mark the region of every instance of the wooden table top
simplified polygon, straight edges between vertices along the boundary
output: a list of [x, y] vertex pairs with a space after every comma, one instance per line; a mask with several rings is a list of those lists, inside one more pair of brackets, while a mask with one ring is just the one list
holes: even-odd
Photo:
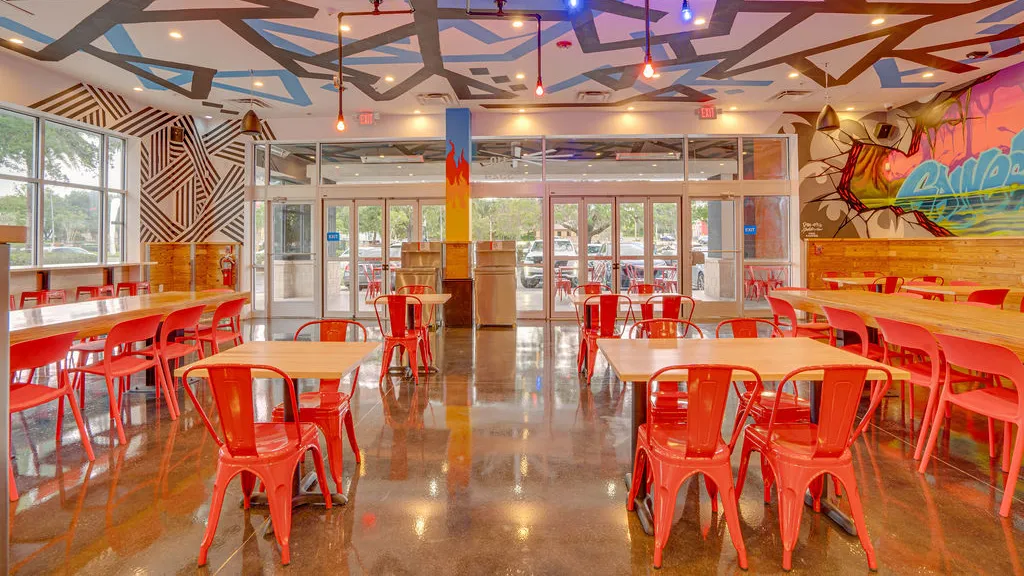
[[[793, 370], [804, 366], [820, 364], [855, 364], [876, 367], [885, 366], [877, 362], [865, 359], [857, 355], [808, 338], [763, 338], [756, 339], [713, 338], [703, 339], [598, 339], [598, 347], [621, 381], [646, 381], [660, 368], [675, 364], [729, 364], [747, 366], [758, 371], [763, 381], [777, 381]], [[666, 373], [661, 379], [672, 381], [686, 379], [685, 371]], [[895, 380], [909, 378], [909, 373], [901, 368], [890, 368]], [[817, 371], [801, 376], [802, 380], [822, 379], [824, 373]], [[736, 371], [734, 375], [735, 380], [753, 380], [751, 374]], [[868, 374], [868, 379], [885, 378], [884, 373], [872, 369]]]
[[822, 278], [822, 280], [827, 283], [836, 284], [840, 286], [869, 286], [874, 284], [876, 279], [875, 277], [845, 277], [827, 278]]
[[207, 292], [165, 292], [102, 300], [94, 300], [19, 310], [9, 311], [10, 341], [14, 343], [67, 332], [77, 332], [78, 339], [105, 334], [116, 324], [122, 321], [159, 313], [165, 315], [179, 309], [204, 303], [211, 311], [217, 304], [241, 297], [248, 299], [250, 295], [240, 292], [229, 293]]
[[791, 290], [787, 291], [774, 291], [771, 295], [790, 302], [796, 308], [808, 312], [821, 314], [823, 305], [849, 310], [861, 316], [869, 326], [878, 326], [874, 319], [878, 316], [920, 325], [934, 332], [946, 333], [1005, 346], [1024, 358], [1024, 332], [1021, 328], [1022, 314], [1018, 311], [967, 306], [951, 302], [917, 299], [864, 291]]
[[962, 285], [938, 285], [933, 283], [919, 282], [909, 282], [904, 284], [903, 289], [909, 291], [933, 294], [949, 295], [965, 298], [974, 292], [980, 290], [1003, 289], [1007, 289], [1012, 293], [1018, 293], [1024, 291], [1024, 288], [1020, 287], [985, 285], [966, 286]]
[[[226, 363], [239, 364], [261, 364], [279, 368], [291, 378], [338, 379], [352, 372], [380, 347], [380, 342], [331, 342], [279, 341], [250, 341], [176, 369], [175, 376], [182, 376], [188, 368]], [[263, 378], [279, 377], [274, 373], [255, 371], [253, 376]], [[204, 378], [208, 375], [205, 370], [196, 370], [189, 375]]]
[[437, 305], [446, 303], [451, 298], [451, 294], [447, 293], [438, 293], [436, 294], [409, 294], [409, 296], [413, 296], [417, 298], [425, 305]]

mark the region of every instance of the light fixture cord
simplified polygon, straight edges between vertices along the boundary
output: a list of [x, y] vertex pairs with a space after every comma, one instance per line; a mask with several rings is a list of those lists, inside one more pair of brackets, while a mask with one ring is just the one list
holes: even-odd
[[645, 0], [645, 51], [646, 61], [650, 62], [651, 58], [650, 49], [650, 15], [649, 11], [650, 9], [649, 4], [650, 4], [649, 0]]
[[339, 115], [343, 114], [343, 106], [342, 108], [343, 98], [342, 94], [343, 90], [343, 74], [342, 70], [343, 48], [343, 41], [342, 20], [343, 14], [339, 12], [338, 17], [338, 26], [337, 30], [338, 42], [338, 86], [339, 100], [338, 109]]

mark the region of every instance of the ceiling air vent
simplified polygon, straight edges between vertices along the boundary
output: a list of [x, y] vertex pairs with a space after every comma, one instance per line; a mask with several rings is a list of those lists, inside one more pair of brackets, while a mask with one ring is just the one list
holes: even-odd
[[795, 101], [803, 99], [813, 92], [809, 90], [784, 90], [768, 98], [768, 101]]
[[434, 105], [443, 107], [458, 104], [458, 100], [454, 95], [447, 93], [421, 93], [416, 96], [417, 100], [420, 104], [425, 106]]
[[610, 98], [610, 91], [598, 91], [590, 90], [588, 91], [579, 91], [577, 94], [577, 103], [595, 104], [599, 104], [608, 102]]
[[260, 98], [256, 98], [246, 98], [230, 99], [226, 101], [229, 102], [241, 104], [247, 107], [251, 105], [258, 108], [270, 108], [270, 104]]

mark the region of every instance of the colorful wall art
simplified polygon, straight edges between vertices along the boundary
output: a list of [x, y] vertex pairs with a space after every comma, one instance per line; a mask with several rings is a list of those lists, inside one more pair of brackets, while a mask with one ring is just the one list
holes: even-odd
[[[801, 235], [805, 238], [1018, 236], [1024, 234], [1024, 90], [1024, 65], [1018, 65], [950, 90], [943, 91], [924, 102], [915, 102], [889, 111], [844, 118], [839, 131], [829, 134], [814, 131], [815, 113], [788, 113], [781, 119], [780, 132], [798, 133], [801, 186]], [[878, 131], [883, 123], [894, 126], [887, 138]]]

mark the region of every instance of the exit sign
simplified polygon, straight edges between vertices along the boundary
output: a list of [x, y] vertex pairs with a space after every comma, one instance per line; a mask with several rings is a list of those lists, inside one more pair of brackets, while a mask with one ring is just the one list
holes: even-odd
[[358, 118], [360, 125], [370, 125], [374, 124], [375, 118], [375, 112], [360, 112]]
[[717, 108], [712, 105], [707, 106], [701, 106], [698, 110], [698, 115], [700, 119], [705, 120], [712, 120], [717, 118]]

